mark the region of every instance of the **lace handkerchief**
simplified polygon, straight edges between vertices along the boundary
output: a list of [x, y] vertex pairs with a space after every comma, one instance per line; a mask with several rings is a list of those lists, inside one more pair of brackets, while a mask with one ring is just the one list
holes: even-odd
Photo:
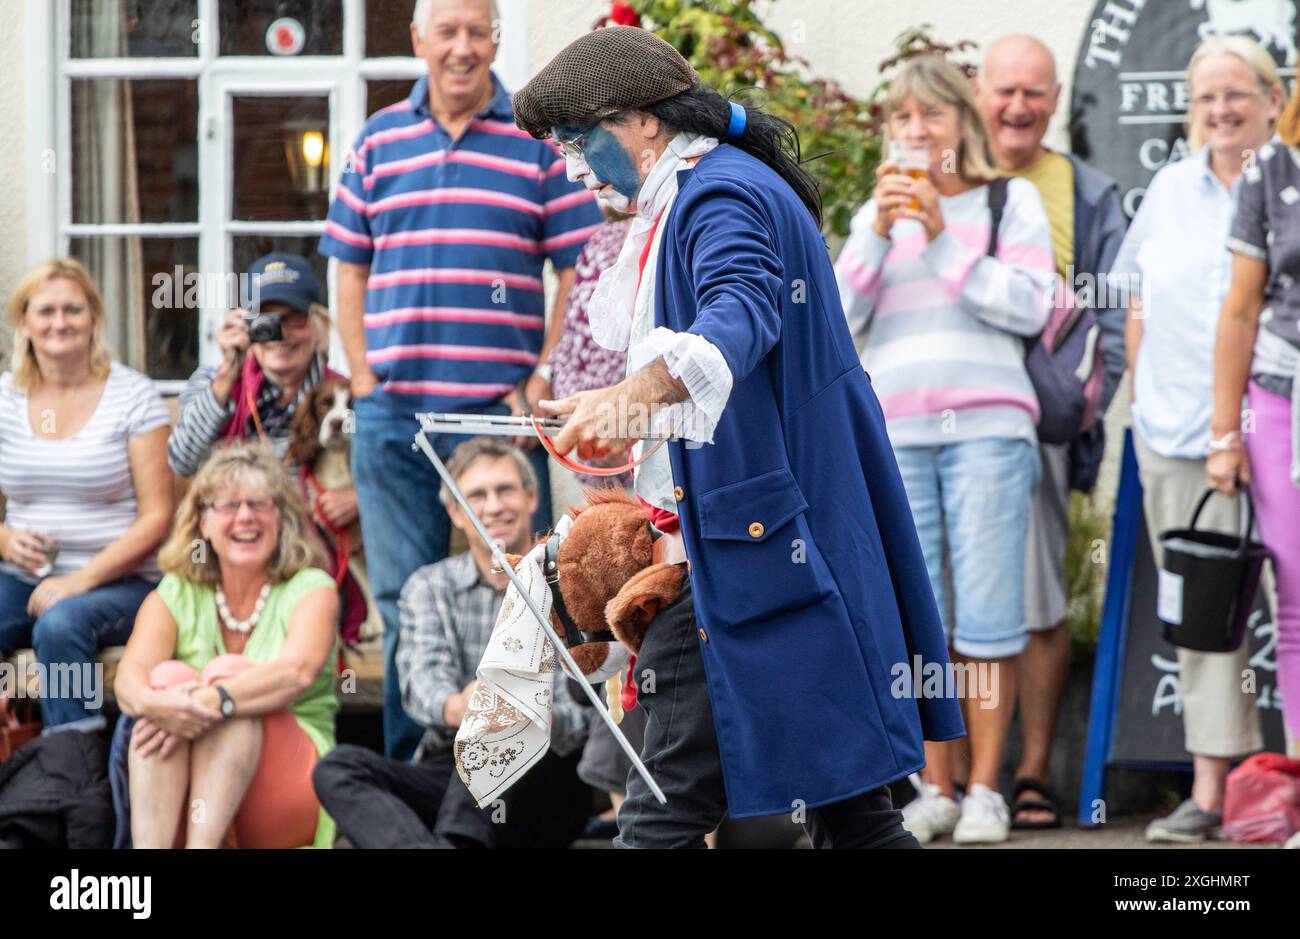
[[[546, 754], [550, 741], [556, 657], [554, 648], [512, 582], [508, 587], [498, 618], [477, 671], [478, 682], [454, 741], [454, 755], [458, 773], [481, 808], [486, 807]], [[546, 545], [536, 546], [515, 569], [543, 616], [550, 617], [551, 596], [541, 569]]]

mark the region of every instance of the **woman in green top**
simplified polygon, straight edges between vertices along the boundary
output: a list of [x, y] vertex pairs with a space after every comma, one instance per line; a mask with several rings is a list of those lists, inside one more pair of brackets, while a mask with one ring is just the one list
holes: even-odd
[[142, 606], [114, 684], [122, 712], [136, 718], [129, 759], [133, 841], [136, 847], [216, 847], [232, 832], [240, 847], [331, 846], [334, 825], [319, 807], [309, 779], [316, 761], [334, 746], [335, 699], [332, 671], [338, 609], [336, 585], [323, 570], [325, 555], [310, 525], [299, 492], [271, 450], [259, 444], [240, 444], [216, 450], [201, 470], [178, 510], [173, 533], [158, 558], [166, 576]]

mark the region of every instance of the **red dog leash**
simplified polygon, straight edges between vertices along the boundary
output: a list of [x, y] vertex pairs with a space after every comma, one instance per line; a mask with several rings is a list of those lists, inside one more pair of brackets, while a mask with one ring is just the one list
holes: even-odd
[[321, 499], [326, 491], [317, 479], [311, 469], [304, 467], [301, 470], [304, 477], [317, 492], [313, 500], [313, 509], [318, 520], [334, 538], [336, 569], [335, 579], [336, 587], [341, 587], [347, 574], [352, 552], [351, 533], [348, 527], [336, 528], [324, 513], [321, 507]]

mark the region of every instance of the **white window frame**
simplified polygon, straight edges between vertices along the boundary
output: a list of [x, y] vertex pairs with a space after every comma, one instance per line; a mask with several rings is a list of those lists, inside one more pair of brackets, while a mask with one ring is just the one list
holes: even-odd
[[[196, 9], [201, 28], [199, 56], [71, 60], [71, 0], [55, 0], [29, 5], [27, 16], [27, 133], [28, 265], [67, 254], [72, 238], [93, 235], [199, 238], [199, 271], [224, 274], [229, 271], [232, 234], [320, 234], [325, 222], [237, 222], [228, 220], [233, 169], [230, 158], [229, 94], [329, 94], [330, 100], [331, 192], [343, 160], [366, 120], [366, 82], [373, 80], [415, 80], [425, 73], [425, 65], [415, 57], [364, 58], [365, 0], [342, 0], [343, 43], [342, 56], [219, 56], [218, 0], [198, 0]], [[101, 225], [71, 223], [71, 173], [58, 171], [71, 163], [71, 80], [79, 78], [178, 78], [198, 81], [198, 172], [201, 180], [218, 180], [218, 185], [199, 185], [198, 221]], [[494, 69], [508, 88], [519, 88], [528, 77], [527, 0], [499, 0], [502, 32]], [[199, 362], [208, 365], [216, 360], [215, 332], [225, 311], [206, 309], [200, 311]], [[336, 263], [330, 262], [328, 284], [331, 309], [336, 314]], [[178, 394], [185, 382], [157, 380], [154, 384], [162, 394]], [[330, 360], [345, 366], [336, 334]]]

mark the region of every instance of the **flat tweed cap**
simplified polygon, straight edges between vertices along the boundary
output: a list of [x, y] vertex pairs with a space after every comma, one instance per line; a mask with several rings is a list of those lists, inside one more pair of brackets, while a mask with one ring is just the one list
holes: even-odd
[[633, 26], [616, 26], [596, 30], [583, 35], [563, 49], [536, 76], [514, 95], [513, 104], [517, 125], [539, 140], [548, 137], [553, 127], [566, 125], [589, 126], [617, 112], [641, 108], [691, 89], [699, 80], [698, 74], [672, 46], [649, 31]]

